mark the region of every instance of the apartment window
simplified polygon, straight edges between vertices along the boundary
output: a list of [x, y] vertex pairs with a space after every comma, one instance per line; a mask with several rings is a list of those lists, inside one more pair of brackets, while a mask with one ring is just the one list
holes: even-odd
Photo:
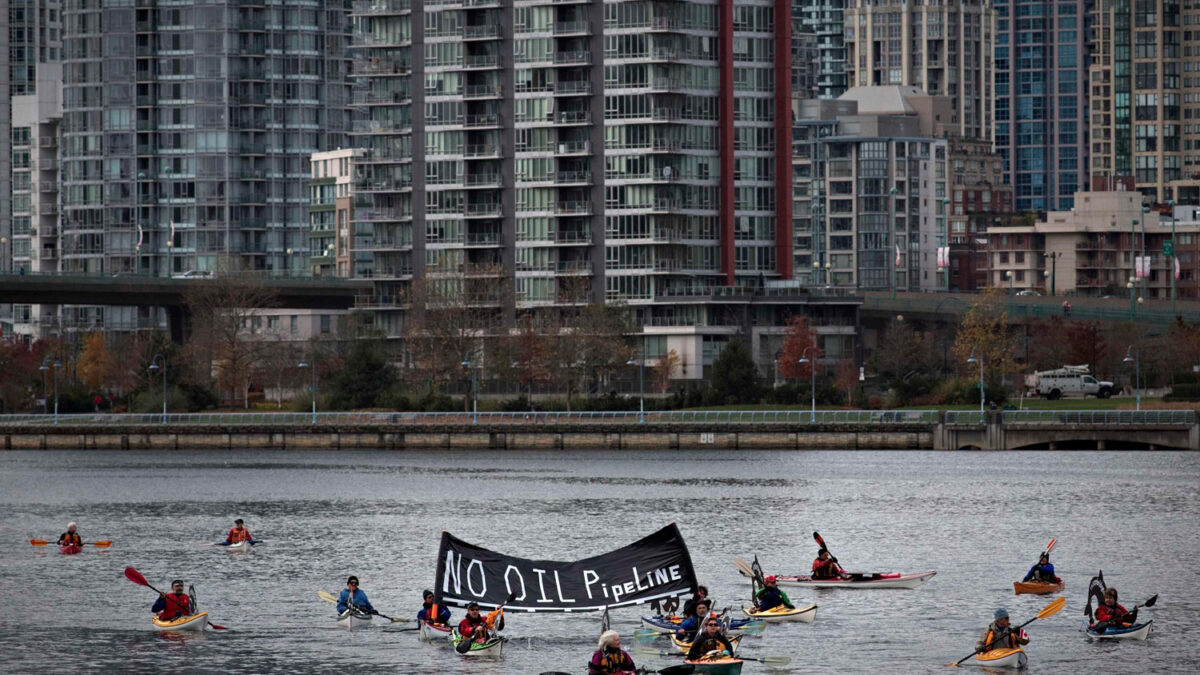
[[294, 335], [298, 333], [299, 327], [298, 316], [293, 315], [289, 317], [290, 321], [290, 325], [289, 327], [290, 333]]
[[332, 318], [330, 315], [321, 315], [319, 324], [320, 326], [320, 334], [327, 334], [331, 332], [331, 328]]

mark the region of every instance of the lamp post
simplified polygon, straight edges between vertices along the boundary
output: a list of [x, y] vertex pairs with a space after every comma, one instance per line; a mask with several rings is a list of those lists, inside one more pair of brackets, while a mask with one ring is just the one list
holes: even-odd
[[59, 421], [58, 393], [57, 388], [59, 372], [63, 364], [57, 357], [52, 363], [49, 356], [44, 358], [42, 365], [38, 369], [44, 372], [53, 369], [53, 383], [54, 405], [54, 419], [53, 423], [57, 425]]
[[471, 376], [471, 387], [472, 409], [473, 424], [477, 424], [478, 418], [477, 402], [478, 396], [477, 370], [472, 362], [468, 360], [461, 361], [461, 366], [470, 370]]
[[967, 363], [978, 363], [979, 367], [980, 410], [980, 420], [981, 424], [985, 424], [985, 396], [984, 373], [984, 358], [981, 349], [978, 358], [975, 356], [977, 347], [972, 347]]
[[[811, 400], [811, 415], [810, 422], [814, 424], [816, 420], [815, 413], [815, 346], [804, 347], [801, 358], [799, 361], [800, 364], [810, 364]], [[811, 361], [807, 356], [811, 350], [813, 354]]]
[[[1140, 221], [1141, 231], [1140, 242], [1141, 254], [1144, 260], [1146, 255], [1145, 225], [1149, 217], [1150, 209], [1148, 205], [1143, 205], [1142, 210], [1143, 217]], [[1150, 267], [1147, 263], [1143, 271], [1142, 282], [1142, 297], [1148, 296], [1148, 280], [1150, 271]]]
[[7, 237], [0, 237], [0, 271], [11, 271], [11, 264], [9, 261], [10, 257], [7, 253], [7, 245], [9, 241]]
[[160, 353], [154, 356], [148, 370], [152, 373], [161, 371], [162, 383], [162, 424], [165, 425], [167, 421], [167, 363], [164, 355]]
[[292, 275], [292, 263], [293, 249], [289, 247], [285, 251], [286, 256], [285, 260], [284, 277], [289, 279]]
[[1133, 320], [1135, 313], [1135, 299], [1134, 288], [1135, 278], [1131, 276], [1126, 284], [1130, 300], [1130, 320]]
[[644, 423], [644, 372], [645, 354], [643, 351], [640, 361], [631, 358], [627, 361], [627, 365], [638, 366], [639, 398], [639, 423]]
[[941, 244], [944, 248], [946, 253], [944, 260], [943, 275], [945, 279], [945, 289], [948, 294], [951, 289], [950, 279], [951, 273], [949, 254], [950, 249], [949, 244], [950, 226], [950, 218], [952, 210], [952, 200], [948, 197], [942, 200], [943, 208], [943, 217], [944, 229]]
[[310, 369], [310, 386], [311, 412], [312, 416], [310, 424], [315, 425], [317, 422], [317, 408], [316, 404], [317, 398], [317, 372], [315, 366], [315, 359], [313, 365], [303, 360], [297, 366], [302, 369]]
[[1172, 200], [1168, 200], [1167, 204], [1171, 211], [1171, 264], [1168, 270], [1171, 281], [1171, 290], [1172, 316], [1176, 315], [1176, 276], [1175, 269], [1177, 262], [1177, 252], [1175, 248], [1177, 244], [1176, 239], [1176, 225], [1175, 202]]
[[1049, 295], [1053, 297], [1056, 293], [1056, 265], [1057, 259], [1063, 255], [1061, 251], [1056, 253], [1048, 253], [1044, 254], [1044, 258], [1049, 259], [1052, 267], [1051, 271], [1050, 280]]
[[141, 226], [142, 182], [146, 176], [144, 172], [139, 171], [136, 175], [135, 186], [135, 202], [134, 206], [135, 216], [135, 238], [133, 249], [133, 274], [141, 274], [140, 263], [141, 234], [142, 230]]
[[896, 274], [894, 253], [893, 248], [898, 252], [898, 246], [896, 242], [895, 203], [895, 199], [898, 189], [893, 186], [889, 191], [891, 216], [887, 231], [889, 235], [888, 239], [886, 252], [889, 265], [889, 284], [891, 288], [891, 299], [896, 300]]
[[1005, 277], [1007, 278], [1009, 285], [1009, 296], [1013, 295], [1013, 271], [1009, 270], [1005, 272]]
[[1136, 409], [1140, 412], [1140, 350], [1135, 350], [1131, 344], [1127, 349], [1127, 352], [1123, 360], [1124, 363], [1134, 362], [1135, 366], [1135, 385]]

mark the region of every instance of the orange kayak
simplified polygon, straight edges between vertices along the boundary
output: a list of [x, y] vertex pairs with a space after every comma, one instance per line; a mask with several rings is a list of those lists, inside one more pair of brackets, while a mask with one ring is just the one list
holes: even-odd
[[1015, 594], [1045, 594], [1054, 593], [1063, 590], [1064, 586], [1064, 582], [1060, 581], [1056, 583], [1052, 583], [1032, 581], [1030, 582], [1013, 582]]

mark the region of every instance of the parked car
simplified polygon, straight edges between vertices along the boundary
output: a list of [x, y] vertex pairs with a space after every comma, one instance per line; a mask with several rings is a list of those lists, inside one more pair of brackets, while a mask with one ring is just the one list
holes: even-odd
[[192, 270], [171, 275], [173, 279], [210, 279], [215, 277], [215, 274], [209, 270]]

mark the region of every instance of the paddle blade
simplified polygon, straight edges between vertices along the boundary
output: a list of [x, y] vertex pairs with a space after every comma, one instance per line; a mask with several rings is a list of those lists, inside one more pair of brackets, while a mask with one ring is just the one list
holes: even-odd
[[682, 664], [678, 665], [672, 666], [656, 671], [661, 675], [690, 675], [695, 672], [695, 666], [692, 664]]
[[111, 540], [99, 540], [101, 541], [91, 542], [90, 544], [99, 548], [104, 548], [111, 547], [113, 543]]
[[1045, 553], [1048, 554], [1050, 553], [1056, 542], [1056, 539], [1052, 538], [1048, 544], [1045, 550]]
[[208, 625], [212, 628], [216, 630], [227, 630], [226, 626], [216, 624], [211, 622], [210, 621]]
[[1157, 601], [1158, 596], [1159, 595], [1155, 594], [1140, 606], [1147, 607], [1153, 607]]
[[739, 557], [734, 557], [734, 563], [740, 573], [745, 576], [753, 578], [754, 574], [752, 567], [747, 561]]
[[1062, 610], [1066, 602], [1066, 597], [1059, 597], [1042, 609], [1036, 616], [1037, 619], [1043, 619], [1052, 616]]
[[140, 574], [137, 570], [131, 567], [126, 567], [124, 570], [125, 577], [137, 585], [150, 587], [150, 585], [147, 581], [144, 576]]
[[317, 594], [319, 598], [327, 602], [335, 604], [338, 602], [337, 597], [323, 590], [318, 590]]
[[[781, 656], [771, 656], [754, 659], [769, 666], [784, 666], [790, 664], [792, 660], [792, 657], [780, 655]], [[737, 658], [745, 658], [740, 656]]]
[[47, 540], [31, 539], [30, 542], [32, 546], [38, 547], [42, 546], [46, 546], [50, 543]]
[[818, 532], [814, 531], [813, 536], [814, 539], [818, 544], [821, 548], [827, 548], [824, 539], [820, 536]]

